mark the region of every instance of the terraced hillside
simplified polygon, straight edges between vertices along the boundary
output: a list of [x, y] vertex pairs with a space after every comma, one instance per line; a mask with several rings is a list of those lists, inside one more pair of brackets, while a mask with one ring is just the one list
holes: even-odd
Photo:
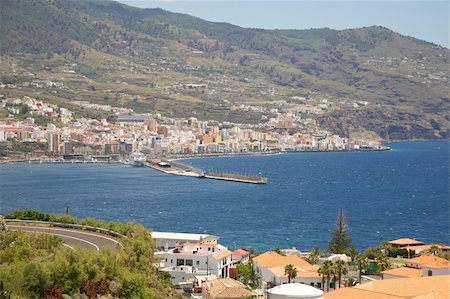
[[[235, 108], [244, 103], [271, 108], [274, 102], [296, 98], [326, 98], [338, 108], [319, 115], [313, 115], [319, 124], [339, 134], [346, 135], [356, 132], [374, 132], [384, 139], [449, 138], [449, 50], [434, 44], [401, 35], [381, 26], [339, 31], [328, 29], [294, 30], [268, 30], [243, 28], [229, 24], [208, 22], [188, 15], [173, 13], [159, 9], [138, 9], [111, 1], [77, 0], [0, 0], [0, 82], [14, 83], [21, 88], [5, 88], [0, 93], [10, 96], [29, 94], [70, 107], [72, 101], [81, 100], [132, 108], [139, 112], [155, 111], [174, 116], [194, 116], [200, 119], [214, 119], [221, 121], [259, 123], [271, 115], [264, 116], [258, 111], [243, 111]], [[63, 83], [65, 88], [37, 88], [26, 83], [36, 79], [46, 79]], [[365, 101], [368, 105], [357, 109], [352, 107], [339, 108], [341, 103], [350, 101]]]

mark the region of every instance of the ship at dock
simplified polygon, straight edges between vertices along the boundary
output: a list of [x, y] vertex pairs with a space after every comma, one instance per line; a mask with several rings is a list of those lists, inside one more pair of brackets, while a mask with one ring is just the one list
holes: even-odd
[[146, 161], [146, 155], [142, 154], [144, 153], [137, 152], [135, 152], [129, 155], [129, 163], [134, 166], [144, 166], [144, 164]]

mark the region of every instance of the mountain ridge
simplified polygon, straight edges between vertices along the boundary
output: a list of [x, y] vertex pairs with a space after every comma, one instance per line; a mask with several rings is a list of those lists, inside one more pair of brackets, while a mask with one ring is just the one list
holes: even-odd
[[[184, 14], [174, 13], [158, 8], [141, 9], [110, 1], [75, 0], [65, 1], [17, 1], [1, 0], [1, 55], [17, 58], [23, 68], [27, 67], [20, 55], [31, 56], [40, 61], [42, 55], [63, 57], [68, 62], [77, 62], [97, 84], [105, 84], [100, 79], [104, 73], [105, 65], [98, 66], [94, 71], [91, 63], [87, 63], [85, 52], [96, 51], [143, 66], [169, 60], [181, 66], [190, 65], [193, 60], [202, 71], [172, 70], [171, 77], [188, 77], [195, 81], [216, 83], [208, 77], [219, 77], [224, 74], [232, 78], [232, 89], [244, 89], [242, 93], [236, 92], [240, 101], [254, 98], [251, 88], [239, 81], [247, 76], [269, 88], [279, 89], [280, 99], [295, 95], [318, 95], [339, 101], [347, 99], [370, 101], [372, 108], [358, 110], [358, 115], [372, 109], [382, 109], [387, 113], [365, 113], [369, 118], [376, 114], [382, 119], [374, 119], [372, 126], [356, 120], [345, 113], [330, 113], [317, 117], [317, 121], [332, 131], [348, 136], [355, 130], [374, 130], [380, 136], [391, 136], [380, 124], [391, 122], [401, 128], [398, 138], [448, 138], [448, 67], [448, 49], [432, 43], [401, 35], [381, 26], [373, 26], [356, 29], [337, 30], [325, 28], [317, 29], [265, 29], [245, 28], [231, 24], [207, 21]], [[146, 97], [148, 109], [163, 107], [175, 113], [187, 114], [179, 107], [160, 98], [180, 99], [173, 95], [167, 96], [156, 90], [148, 90], [152, 94]], [[208, 106], [221, 105], [206, 95], [185, 92], [186, 96], [196, 98]], [[237, 96], [220, 92], [218, 97], [227, 100]], [[413, 114], [422, 129], [410, 131], [415, 120]], [[269, 102], [275, 99], [265, 96], [258, 100]], [[145, 110], [145, 101], [134, 106]], [[180, 79], [173, 79], [172, 84], [180, 83]], [[126, 106], [133, 107], [133, 103], [127, 102]], [[391, 119], [390, 115], [402, 115]], [[7, 76], [7, 70], [1, 73]], [[349, 121], [351, 125], [342, 125]]]

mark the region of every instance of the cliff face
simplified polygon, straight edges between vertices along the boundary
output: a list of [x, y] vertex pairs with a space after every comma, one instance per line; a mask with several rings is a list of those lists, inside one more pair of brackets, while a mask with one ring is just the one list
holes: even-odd
[[[354, 132], [368, 131], [373, 132], [385, 140], [431, 139], [438, 139], [449, 138], [448, 118], [441, 118], [431, 114], [427, 114], [423, 118], [419, 113], [400, 111], [388, 111], [378, 108], [379, 109], [351, 110], [346, 110], [336, 111], [330, 114], [323, 116], [318, 119], [319, 124], [327, 128], [331, 131], [337, 134], [348, 137]], [[447, 123], [447, 127], [441, 125], [441, 123]]]

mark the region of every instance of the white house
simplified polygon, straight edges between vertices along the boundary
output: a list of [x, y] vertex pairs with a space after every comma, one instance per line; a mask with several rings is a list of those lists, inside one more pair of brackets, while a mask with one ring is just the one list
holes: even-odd
[[227, 248], [219, 244], [205, 243], [186, 243], [184, 245], [167, 251], [155, 252], [155, 258], [160, 260], [158, 266], [159, 270], [170, 273], [171, 274], [173, 286], [188, 280], [192, 280], [197, 276], [214, 276], [220, 278], [225, 278], [229, 277], [229, 268], [232, 262], [231, 258], [232, 254]]
[[297, 256], [284, 256], [272, 251], [268, 251], [254, 258], [253, 259], [255, 270], [260, 277], [259, 282], [260, 288], [264, 290], [277, 285], [288, 283], [288, 277], [285, 273], [285, 266], [291, 264], [297, 269], [297, 276], [290, 281], [293, 283], [301, 283], [321, 288], [322, 279], [318, 273], [318, 266], [310, 264], [303, 259]]
[[158, 249], [162, 249], [166, 250], [180, 246], [186, 243], [203, 243], [216, 244], [219, 238], [220, 237], [207, 234], [196, 234], [186, 233], [164, 232], [151, 232], [152, 237], [155, 242], [155, 247]]
[[442, 258], [432, 255], [426, 255], [415, 258], [406, 261], [406, 266], [383, 271], [382, 274], [384, 279], [410, 278], [417, 277], [421, 277], [443, 275], [450, 275], [450, 262]]

